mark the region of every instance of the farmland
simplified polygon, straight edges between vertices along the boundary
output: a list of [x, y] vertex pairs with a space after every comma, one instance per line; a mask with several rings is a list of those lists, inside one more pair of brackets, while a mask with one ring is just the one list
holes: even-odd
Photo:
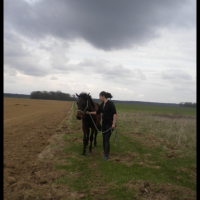
[[[173, 108], [169, 107], [116, 104], [117, 114], [117, 119], [118, 141], [113, 141], [112, 135], [110, 140], [111, 144], [110, 160], [103, 162], [102, 134], [98, 133], [97, 142], [97, 148], [93, 148], [92, 155], [81, 156], [82, 150], [82, 138], [81, 121], [75, 119], [76, 109], [76, 103], [55, 101], [34, 100], [34, 108], [32, 112], [27, 110], [30, 105], [27, 100], [21, 100], [13, 102], [4, 99], [4, 179], [5, 183], [4, 190], [5, 199], [92, 199], [176, 199], [196, 199], [196, 109], [190, 108]], [[42, 102], [50, 102], [51, 106], [47, 109], [48, 104]], [[15, 110], [19, 114], [11, 114]], [[57, 106], [55, 102], [60, 102]]]
[[28, 189], [33, 188], [41, 183], [45, 175], [38, 174], [43, 172], [45, 173], [53, 167], [49, 163], [47, 165], [37, 162], [38, 156], [45, 148], [49, 144], [49, 140], [56, 131], [56, 129], [63, 120], [71, 107], [72, 102], [57, 101], [37, 100], [14, 98], [4, 98], [4, 199], [24, 199]]

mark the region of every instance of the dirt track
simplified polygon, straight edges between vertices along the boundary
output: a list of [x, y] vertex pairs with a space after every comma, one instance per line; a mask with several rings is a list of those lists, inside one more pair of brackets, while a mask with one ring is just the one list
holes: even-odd
[[36, 185], [42, 185], [48, 182], [49, 178], [55, 179], [59, 175], [54, 172], [53, 167], [51, 163], [42, 163], [37, 161], [39, 153], [43, 151], [48, 144], [48, 140], [50, 139], [51, 135], [55, 134], [56, 130], [66, 116], [73, 103], [71, 102], [62, 101], [40, 100], [23, 99], [11, 98], [4, 98], [4, 199], [28, 199], [29, 194], [25, 195], [27, 191]]

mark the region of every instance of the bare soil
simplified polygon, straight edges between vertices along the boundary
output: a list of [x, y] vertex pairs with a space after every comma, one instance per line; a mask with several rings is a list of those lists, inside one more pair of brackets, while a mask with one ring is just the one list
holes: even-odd
[[51, 138], [60, 131], [58, 128], [66, 116], [72, 105], [72, 102], [61, 101], [41, 100], [10, 98], [4, 98], [4, 172], [4, 200], [17, 199], [35, 199], [36, 196], [39, 195], [40, 191], [47, 195], [41, 199], [61, 199], [67, 196], [66, 188], [60, 188], [64, 186], [56, 186], [56, 184], [49, 188], [49, 183], [66, 174], [66, 171], [62, 170], [55, 170], [52, 162], [50, 159], [46, 161], [38, 158], [40, 155], [48, 145]]
[[193, 196], [195, 196], [194, 191], [188, 188], [173, 185], [169, 183], [159, 184], [151, 184], [150, 182], [141, 180], [136, 181], [132, 180], [125, 184], [123, 185], [130, 190], [134, 189], [133, 188], [137, 191], [135, 197], [134, 195], [134, 199], [153, 200], [173, 200], [177, 199], [177, 195], [179, 196], [183, 196], [180, 198], [183, 200], [190, 200], [197, 199]]

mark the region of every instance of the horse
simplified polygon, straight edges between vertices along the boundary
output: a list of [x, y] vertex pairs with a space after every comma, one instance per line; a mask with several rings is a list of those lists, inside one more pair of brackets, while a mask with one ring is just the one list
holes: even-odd
[[[77, 105], [78, 109], [77, 112], [76, 117], [78, 120], [82, 120], [83, 139], [83, 150], [82, 155], [85, 155], [86, 151], [86, 148], [90, 138], [89, 154], [93, 153], [92, 152], [92, 149], [93, 135], [95, 131], [94, 143], [94, 147], [96, 147], [97, 142], [96, 141], [97, 134], [97, 130], [94, 125], [91, 118], [92, 117], [98, 130], [101, 130], [101, 124], [100, 122], [101, 118], [101, 114], [97, 115], [91, 115], [85, 114], [85, 111], [90, 111], [88, 112], [97, 111], [99, 107], [99, 105], [97, 102], [93, 102], [92, 97], [91, 99], [90, 93], [88, 94], [83, 92], [78, 95], [76, 92], [76, 96], [78, 97]], [[90, 132], [90, 128], [91, 130], [91, 135]]]

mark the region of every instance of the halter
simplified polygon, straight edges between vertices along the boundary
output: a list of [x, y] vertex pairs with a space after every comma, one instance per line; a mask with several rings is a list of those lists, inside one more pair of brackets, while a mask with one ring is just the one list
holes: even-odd
[[82, 111], [81, 110], [77, 110], [77, 112], [80, 112], [84, 114], [86, 110], [88, 107], [88, 101], [87, 99], [87, 104], [86, 108]]

